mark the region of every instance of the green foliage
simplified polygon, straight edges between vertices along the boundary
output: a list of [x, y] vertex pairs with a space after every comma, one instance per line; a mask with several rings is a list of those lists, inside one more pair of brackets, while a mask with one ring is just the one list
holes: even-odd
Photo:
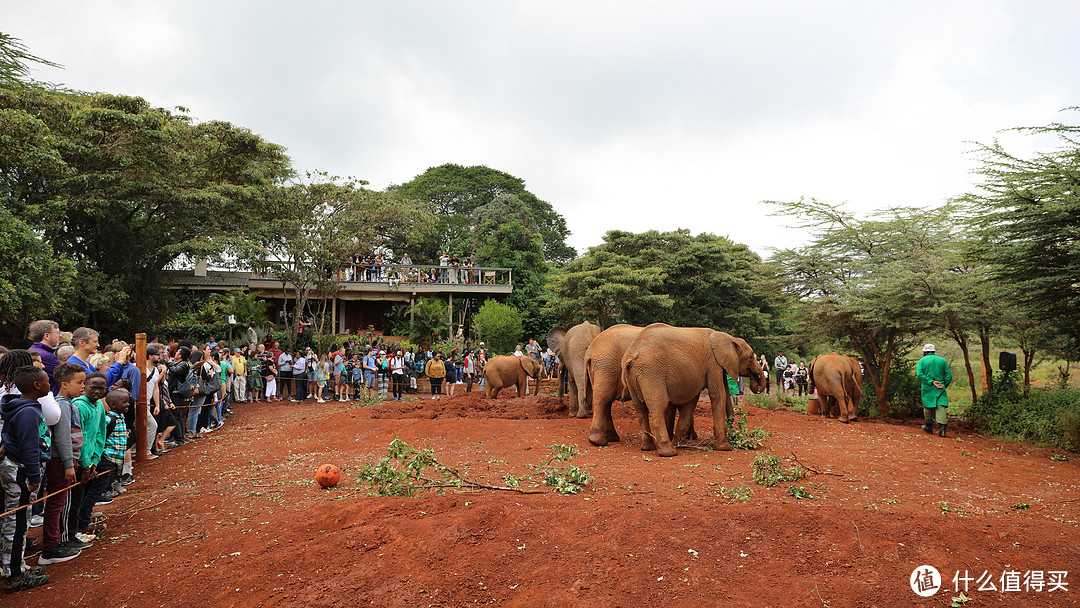
[[153, 107], [141, 98], [118, 95], [46, 92], [41, 90], [0, 90], [0, 114], [34, 117], [35, 129], [15, 131], [22, 139], [15, 158], [6, 158], [2, 177], [3, 207], [31, 226], [54, 251], [63, 251], [76, 265], [73, 283], [79, 286], [63, 304], [75, 324], [87, 321], [104, 333], [154, 325], [167, 299], [163, 286], [163, 268], [180, 257], [222, 259], [256, 227], [274, 215], [266, 196], [291, 170], [283, 148], [269, 143], [247, 130], [222, 122], [197, 123], [187, 115]]
[[1030, 507], [1029, 503], [1020, 502], [1013, 505], [1012, 504], [1010, 508], [1020, 510], [1025, 510], [1029, 508]]
[[47, 318], [59, 311], [59, 307], [71, 286], [71, 281], [75, 266], [71, 261], [59, 255], [24, 222], [15, 217], [6, 208], [0, 207], [0, 259], [5, 260], [0, 266], [0, 322], [18, 324], [24, 333], [27, 322], [39, 318]]
[[691, 236], [689, 229], [667, 232], [650, 231], [638, 234], [611, 230], [604, 237], [605, 242], [567, 266], [564, 273], [551, 277], [550, 288], [556, 298], [548, 307], [559, 320], [569, 323], [596, 318], [603, 328], [621, 322], [644, 325], [654, 322], [666, 322], [676, 326], [710, 327], [754, 340], [753, 336], [768, 335], [775, 329], [778, 294], [771, 279], [772, 272], [762, 264], [760, 258], [744, 245], [707, 233]]
[[[901, 357], [893, 357], [889, 383], [885, 391], [885, 398], [888, 405], [888, 417], [902, 419], [922, 417], [921, 382], [914, 373], [915, 362]], [[858, 407], [858, 415], [864, 417], [872, 417], [878, 415], [878, 398], [869, 379], [864, 379], [862, 394]], [[954, 376], [954, 384], [960, 379]]]
[[732, 488], [721, 487], [720, 492], [721, 496], [727, 499], [732, 503], [739, 502], [750, 502], [752, 494], [752, 489], [744, 484], [739, 484]]
[[557, 492], [565, 495], [576, 494], [582, 491], [586, 485], [590, 484], [593, 480], [585, 470], [573, 464], [563, 468], [552, 466], [552, 462], [567, 462], [580, 453], [575, 446], [562, 444], [551, 445], [551, 454], [547, 463], [537, 468], [539, 472], [544, 473], [544, 483], [555, 488]]
[[1054, 123], [1043, 127], [1014, 129], [1023, 133], [1056, 136], [1060, 145], [1057, 149], [1038, 153], [1029, 158], [1022, 158], [1008, 152], [998, 142], [977, 147], [983, 163], [978, 171], [983, 177], [979, 190], [964, 197], [963, 202], [973, 207], [973, 223], [981, 238], [973, 253], [988, 266], [995, 278], [1010, 286], [1014, 297], [1029, 305], [1035, 318], [1065, 336], [1075, 344], [1080, 343], [1080, 291], [1075, 287], [1080, 267], [1080, 239], [1075, 238], [1080, 228], [1080, 191], [1076, 187], [1080, 180], [1080, 126]]
[[494, 353], [507, 353], [513, 350], [515, 345], [521, 341], [523, 333], [521, 317], [516, 309], [511, 306], [492, 300], [488, 300], [483, 304], [478, 312], [473, 315], [473, 327], [478, 340], [486, 342]]
[[996, 436], [1022, 442], [1046, 445], [1075, 452], [1080, 451], [1080, 390], [1069, 388], [1035, 388], [1025, 392], [1017, 381], [1017, 374], [999, 374], [995, 381], [994, 388], [968, 407], [964, 414], [977, 430]]
[[1068, 460], [1068, 458], [1063, 454], [1053, 454], [1049, 456], [1049, 459], [1053, 461], [1061, 461], [1063, 462]]
[[766, 439], [771, 437], [772, 433], [759, 427], [748, 428], [746, 421], [746, 412], [740, 408], [735, 408], [734, 415], [728, 419], [727, 439], [733, 449], [755, 450], [760, 448]]
[[447, 335], [450, 325], [448, 303], [440, 298], [432, 297], [425, 297], [414, 300], [412, 318], [408, 334], [410, 341], [418, 343], [432, 343]]
[[476, 263], [482, 266], [495, 267], [508, 267], [513, 269], [513, 292], [506, 298], [505, 303], [517, 309], [521, 316], [523, 328], [527, 336], [540, 336], [545, 334], [553, 323], [541, 310], [542, 301], [547, 297], [544, 291], [547, 272], [541, 237], [514, 219], [501, 222], [486, 221], [475, 229], [473, 236], [475, 243]]
[[867, 219], [861, 219], [840, 207], [811, 199], [788, 203], [772, 203], [780, 206], [777, 214], [796, 218], [802, 227], [813, 231], [813, 240], [804, 248], [778, 251], [772, 258], [783, 276], [783, 290], [799, 302], [792, 310], [800, 322], [799, 330], [818, 338], [841, 337], [862, 355], [869, 371], [877, 380], [877, 409], [881, 415], [889, 415], [888, 383], [884, 381], [884, 370], [892, 367], [895, 355], [908, 352], [916, 345], [918, 334], [938, 324], [937, 317], [927, 312], [933, 305], [925, 288], [929, 274], [937, 281], [948, 281], [950, 277], [933, 274], [939, 259], [948, 258], [956, 238], [953, 233], [955, 208], [947, 205], [937, 209], [911, 208], [893, 208], [874, 213]]
[[957, 515], [962, 517], [967, 515], [967, 511], [961, 508], [957, 507], [951, 506], [946, 502], [941, 502], [939, 505], [940, 509], [943, 514], [952, 513], [956, 513]]
[[790, 495], [796, 499], [816, 499], [820, 497], [818, 497], [811, 494], [805, 488], [800, 486], [790, 485], [788, 489]]
[[460, 255], [480, 249], [472, 237], [473, 229], [490, 220], [515, 216], [542, 240], [542, 256], [552, 262], [563, 263], [576, 257], [576, 252], [564, 242], [569, 232], [564, 218], [547, 203], [526, 190], [524, 180], [503, 172], [483, 166], [466, 167], [448, 163], [428, 170], [398, 188], [403, 197], [432, 204], [435, 221], [432, 229], [421, 237], [395, 239], [392, 247], [395, 253], [409, 251], [418, 263], [436, 261], [440, 253], [445, 251]]
[[60, 65], [32, 55], [21, 41], [17, 38], [8, 34], [0, 33], [0, 88], [21, 88], [31, 85], [29, 63], [36, 63], [52, 67], [61, 68]]
[[771, 487], [783, 482], [796, 481], [804, 476], [803, 471], [795, 468], [783, 468], [780, 458], [774, 454], [759, 454], [752, 463], [754, 482], [765, 487]]
[[434, 450], [430, 448], [420, 449], [413, 448], [399, 438], [395, 438], [389, 445], [388, 455], [375, 464], [367, 463], [358, 472], [359, 481], [374, 490], [374, 495], [385, 496], [414, 496], [428, 489], [435, 489], [440, 495], [448, 488], [458, 488], [462, 486], [463, 479], [457, 470], [439, 463], [435, 457]]

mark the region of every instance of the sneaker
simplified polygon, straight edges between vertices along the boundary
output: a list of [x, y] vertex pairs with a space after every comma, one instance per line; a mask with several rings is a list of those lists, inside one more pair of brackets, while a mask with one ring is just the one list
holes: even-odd
[[36, 574], [32, 572], [25, 572], [22, 577], [18, 582], [14, 582], [9, 579], [5, 579], [10, 586], [8, 592], [15, 592], [40, 586], [46, 584], [50, 579], [50, 575], [46, 574]]
[[121, 486], [126, 486], [131, 485], [134, 481], [133, 474], [127, 473], [122, 475], [121, 480]]
[[33, 515], [29, 521], [29, 527], [33, 528], [42, 526], [44, 522], [44, 519], [42, 515]]
[[318, 398], [317, 403], [325, 403], [325, 400], [321, 399], [319, 399]]
[[77, 549], [60, 545], [45, 551], [38, 557], [38, 565], [46, 565], [68, 561], [76, 557], [81, 553], [81, 549]]
[[107, 505], [113, 503], [113, 498], [103, 495], [95, 502], [95, 506]]
[[92, 546], [92, 542], [85, 542], [76, 538], [70, 540], [60, 545], [80, 550], [88, 548]]
[[40, 540], [35, 537], [26, 537], [24, 543], [24, 556], [32, 555], [41, 551], [42, 547]]
[[122, 494], [126, 493], [126, 488], [121, 485], [118, 489], [114, 490], [114, 498]]
[[75, 534], [76, 539], [80, 542], [88, 544], [97, 539], [97, 535], [93, 534], [79, 532]]

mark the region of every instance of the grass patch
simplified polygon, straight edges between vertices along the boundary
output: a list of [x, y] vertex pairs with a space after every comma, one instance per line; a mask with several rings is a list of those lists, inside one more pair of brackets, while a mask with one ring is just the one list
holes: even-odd
[[1074, 452], [1080, 451], [1080, 390], [1069, 388], [1032, 388], [1024, 392], [1019, 374], [1013, 373], [1008, 375], [1000, 374], [995, 378], [995, 388], [965, 409], [964, 416], [980, 431], [998, 438], [1019, 442], [1053, 447]]

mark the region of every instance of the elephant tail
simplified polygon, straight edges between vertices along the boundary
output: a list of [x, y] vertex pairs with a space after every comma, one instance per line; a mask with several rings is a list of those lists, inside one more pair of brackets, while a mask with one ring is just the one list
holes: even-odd
[[585, 401], [591, 408], [593, 395], [592, 378], [592, 359], [586, 355], [584, 363], [584, 387], [581, 389], [584, 391]]

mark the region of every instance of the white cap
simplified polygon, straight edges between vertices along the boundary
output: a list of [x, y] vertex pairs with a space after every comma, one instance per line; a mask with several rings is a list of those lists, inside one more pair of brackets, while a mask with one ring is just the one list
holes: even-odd
[[934, 344], [925, 344], [923, 348], [924, 353], [925, 352], [936, 352], [936, 349]]
[[484, 342], [480, 342], [479, 345], [482, 346], [486, 344]]

